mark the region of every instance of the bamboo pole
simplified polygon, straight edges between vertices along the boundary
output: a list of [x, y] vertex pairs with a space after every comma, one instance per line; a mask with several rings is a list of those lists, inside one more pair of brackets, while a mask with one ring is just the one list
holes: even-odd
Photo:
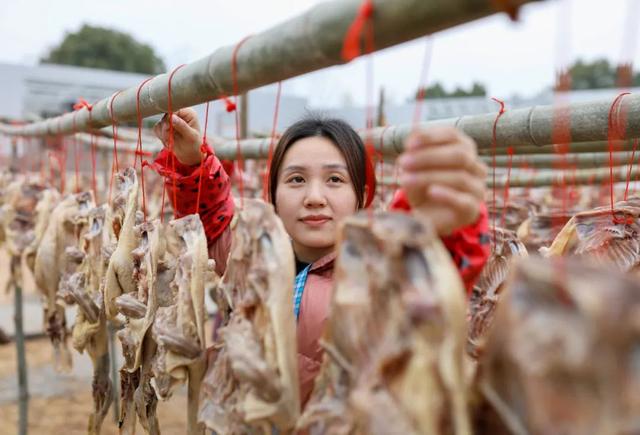
[[[222, 47], [208, 56], [175, 70], [171, 81], [173, 110], [206, 102], [274, 83], [317, 70], [344, 63], [341, 53], [345, 35], [357, 15], [362, 4], [362, 0], [333, 0], [316, 5], [307, 12], [231, 46]], [[493, 0], [398, 0], [392, 1], [374, 0], [372, 21], [375, 32], [375, 49], [380, 50], [386, 48], [499, 12], [499, 3]], [[118, 122], [137, 120], [136, 98], [137, 86], [95, 103], [91, 112], [85, 107], [76, 112], [21, 126], [1, 126], [0, 131], [12, 135], [35, 136], [85, 131], [90, 127], [98, 128], [111, 124], [112, 118], [109, 107], [113, 102], [113, 118]], [[168, 86], [170, 74], [166, 73], [157, 76], [143, 86], [140, 92], [140, 114], [145, 117], [168, 111]], [[509, 0], [509, 6], [515, 8], [535, 0]], [[236, 81], [232, 80], [233, 53], [236, 52]]]
[[[509, 180], [509, 187], [537, 187], [559, 185], [563, 182], [568, 185], [596, 185], [609, 180], [610, 176], [610, 169], [607, 167], [596, 169], [581, 169], [573, 171], [558, 171], [548, 170], [543, 172], [529, 173], [522, 171], [512, 174]], [[628, 175], [631, 183], [640, 175], [640, 168], [636, 165], [631, 170], [630, 175], [628, 166], [613, 167], [613, 174], [614, 182], [626, 182]], [[505, 187], [507, 180], [506, 175], [502, 174], [496, 181], [496, 187]], [[490, 188], [493, 186], [492, 177], [487, 177], [487, 184]]]
[[[600, 152], [598, 153], [566, 154], [567, 155], [553, 154], [519, 155], [514, 155], [510, 161], [509, 156], [496, 156], [495, 161], [495, 167], [506, 167], [510, 166], [515, 170], [525, 165], [530, 168], [552, 168], [561, 169], [564, 167], [574, 167], [582, 169], [593, 168], [600, 168], [609, 165], [610, 154], [607, 152]], [[631, 157], [634, 156], [634, 164], [637, 163], [637, 158], [640, 157], [640, 152], [613, 152], [613, 166], [619, 166], [628, 165]], [[494, 162], [492, 157], [484, 156], [480, 156], [480, 159], [488, 165], [492, 166]]]

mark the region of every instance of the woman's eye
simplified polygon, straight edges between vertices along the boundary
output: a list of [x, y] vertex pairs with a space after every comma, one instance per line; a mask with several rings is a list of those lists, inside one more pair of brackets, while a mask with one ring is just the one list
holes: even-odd
[[345, 181], [340, 177], [338, 176], [331, 176], [328, 181], [332, 183], [341, 183]]
[[290, 177], [287, 181], [288, 183], [297, 184], [302, 183], [304, 182], [304, 178], [300, 176], [292, 176], [294, 177]]

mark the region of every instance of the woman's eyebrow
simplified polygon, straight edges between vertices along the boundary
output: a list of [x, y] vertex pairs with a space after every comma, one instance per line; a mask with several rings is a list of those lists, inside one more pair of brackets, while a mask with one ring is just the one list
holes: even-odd
[[306, 168], [305, 166], [295, 165], [291, 165], [289, 166], [288, 166], [283, 169], [283, 172], [301, 172], [306, 170]]

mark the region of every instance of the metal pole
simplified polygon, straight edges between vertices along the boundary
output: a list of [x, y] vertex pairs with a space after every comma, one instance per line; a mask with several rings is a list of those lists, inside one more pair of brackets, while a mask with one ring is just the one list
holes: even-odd
[[109, 322], [107, 327], [108, 331], [109, 349], [111, 375], [113, 400], [112, 404], [114, 421], [118, 423], [120, 419], [120, 383], [119, 372], [117, 366], [117, 362], [115, 340], [115, 333], [113, 328]]
[[[172, 110], [206, 102], [237, 93], [241, 93], [321, 69], [345, 63], [341, 55], [344, 37], [359, 11], [363, 0], [333, 0], [315, 6], [305, 13], [246, 39], [242, 43], [220, 48], [208, 56], [176, 70], [172, 80]], [[500, 2], [493, 0], [374, 0], [373, 26], [375, 30], [375, 49], [380, 50], [499, 12]], [[170, 74], [165, 73], [157, 76], [142, 87], [140, 94], [140, 114], [145, 117], [168, 111], [168, 82]], [[0, 132], [24, 136], [69, 133], [74, 131], [74, 114], [68, 113], [62, 116], [21, 126], [0, 126]], [[77, 111], [75, 131], [87, 131], [90, 127], [97, 128], [112, 124], [109, 97], [98, 102], [93, 107], [90, 118], [87, 107]], [[119, 123], [137, 120], [136, 102], [137, 85], [120, 93], [113, 101], [113, 118]], [[509, 7], [514, 9], [536, 0], [509, 0]], [[233, 52], [237, 52], [235, 84], [232, 79]]]
[[244, 139], [249, 137], [248, 113], [249, 107], [249, 102], [248, 93], [244, 92], [240, 97], [240, 137]]

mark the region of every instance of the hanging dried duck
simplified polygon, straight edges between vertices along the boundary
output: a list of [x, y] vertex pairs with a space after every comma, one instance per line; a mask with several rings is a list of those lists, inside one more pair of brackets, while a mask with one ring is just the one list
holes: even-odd
[[512, 264], [513, 259], [528, 256], [527, 250], [513, 231], [500, 228], [496, 228], [489, 231], [492, 241], [492, 252], [474, 286], [469, 305], [469, 330], [467, 340], [467, 351], [476, 359], [482, 350], [485, 335], [492, 322], [495, 310], [499, 301], [504, 283]]
[[407, 215], [388, 213], [374, 214], [362, 213], [346, 220], [340, 231], [335, 287], [323, 345], [326, 351], [323, 366], [310, 401], [297, 426], [313, 434], [336, 433], [343, 434], [469, 434], [468, 395], [464, 372], [465, 356], [464, 346], [466, 333], [464, 290], [458, 273], [449, 255], [431, 228]]
[[568, 435], [601, 434], [618, 435], [636, 433], [640, 430], [640, 368], [636, 362], [640, 345], [640, 288], [633, 278], [599, 267], [595, 267], [575, 258], [568, 259], [531, 257], [517, 263], [506, 286], [495, 320], [487, 340], [486, 351], [480, 361], [482, 378], [479, 387], [512, 434], [542, 434], [559, 433]]
[[298, 418], [300, 406], [297, 362], [296, 329], [293, 306], [294, 259], [289, 237], [272, 206], [258, 200], [245, 199], [243, 208], [239, 211], [226, 271], [216, 293], [216, 302], [222, 313], [223, 325], [217, 332], [218, 339], [210, 351], [207, 371], [202, 386], [199, 419], [216, 432], [228, 434], [271, 434], [274, 427], [281, 433], [290, 433]]

